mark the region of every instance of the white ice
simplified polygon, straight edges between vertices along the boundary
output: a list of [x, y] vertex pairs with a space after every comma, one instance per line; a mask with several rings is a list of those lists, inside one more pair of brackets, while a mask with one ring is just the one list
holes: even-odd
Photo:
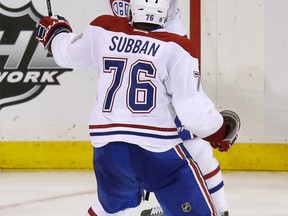
[[[93, 171], [45, 171], [41, 172], [24, 171], [18, 172], [4, 171], [0, 173], [0, 216], [84, 216], [88, 208], [93, 202], [96, 196], [96, 185]], [[227, 199], [229, 203], [231, 216], [288, 216], [288, 172], [224, 172], [225, 187]], [[157, 201], [152, 194], [150, 201], [143, 203], [140, 207], [136, 208], [130, 216], [139, 216], [142, 210], [150, 207], [157, 206]]]

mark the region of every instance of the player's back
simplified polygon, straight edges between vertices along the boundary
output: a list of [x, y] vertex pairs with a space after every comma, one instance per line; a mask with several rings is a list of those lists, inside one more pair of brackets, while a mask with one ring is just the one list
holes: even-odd
[[[95, 62], [98, 62], [99, 72], [96, 101], [91, 117], [90, 126], [90, 135], [95, 146], [100, 146], [108, 142], [115, 141], [124, 141], [140, 145], [144, 148], [155, 151], [163, 151], [169, 149], [177, 144], [181, 142], [178, 136], [174, 121], [176, 115], [171, 100], [175, 85], [174, 81], [171, 78], [171, 72], [175, 76], [187, 75], [179, 70], [180, 67], [184, 70], [193, 70], [192, 66], [197, 68], [197, 60], [193, 58], [189, 52], [183, 48], [188, 41], [184, 38], [159, 30], [151, 32], [135, 29], [122, 19], [109, 16], [104, 16], [94, 20], [91, 25], [92, 44]], [[186, 67], [183, 63], [187, 63]]]

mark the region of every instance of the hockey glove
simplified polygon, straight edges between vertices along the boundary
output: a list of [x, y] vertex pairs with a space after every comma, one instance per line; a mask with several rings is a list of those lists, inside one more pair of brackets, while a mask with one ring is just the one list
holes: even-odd
[[43, 17], [39, 22], [36, 31], [36, 40], [37, 40], [43, 44], [45, 49], [48, 49], [49, 53], [51, 53], [51, 43], [54, 37], [58, 34], [64, 32], [72, 32], [72, 28], [68, 22], [65, 18], [58, 15], [56, 15], [51, 17], [47, 16]]
[[223, 116], [225, 125], [226, 125], [227, 131], [225, 138], [221, 141], [216, 143], [217, 142], [212, 142], [211, 145], [213, 148], [217, 149], [222, 152], [227, 151], [228, 151], [237, 139], [241, 124], [239, 116], [234, 112], [229, 110], [224, 110], [226, 111], [222, 111], [219, 113]]

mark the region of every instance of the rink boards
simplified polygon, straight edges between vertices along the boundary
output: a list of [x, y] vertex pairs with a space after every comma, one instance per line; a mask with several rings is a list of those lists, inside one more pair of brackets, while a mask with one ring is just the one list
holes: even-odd
[[[88, 142], [0, 142], [0, 169], [80, 169], [92, 169], [92, 145]], [[220, 165], [223, 170], [235, 170], [284, 171], [288, 171], [288, 145], [282, 144], [269, 144], [237, 143], [226, 153], [214, 151], [216, 157], [219, 161]]]

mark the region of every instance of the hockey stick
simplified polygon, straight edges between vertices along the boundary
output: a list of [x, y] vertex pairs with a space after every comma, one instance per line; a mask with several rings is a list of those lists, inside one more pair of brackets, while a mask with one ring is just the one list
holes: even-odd
[[50, 0], [46, 0], [48, 12], [49, 17], [51, 17], [53, 15], [52, 12], [51, 4]]

